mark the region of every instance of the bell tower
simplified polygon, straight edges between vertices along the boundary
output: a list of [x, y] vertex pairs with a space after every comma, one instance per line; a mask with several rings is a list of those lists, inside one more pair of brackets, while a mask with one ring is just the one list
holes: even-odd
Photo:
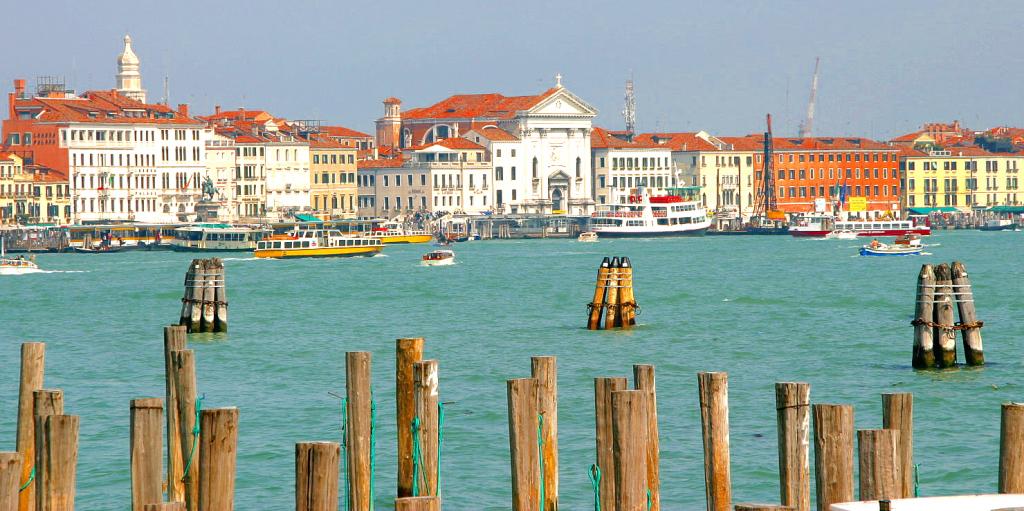
[[386, 146], [397, 147], [401, 147], [401, 100], [394, 97], [390, 97], [383, 100], [384, 108], [384, 116], [376, 121], [376, 141], [378, 147]]
[[118, 72], [116, 76], [116, 89], [120, 94], [144, 103], [146, 102], [146, 92], [142, 87], [140, 70], [140, 62], [138, 57], [134, 52], [131, 45], [132, 40], [129, 35], [125, 35], [123, 52], [117, 58]]

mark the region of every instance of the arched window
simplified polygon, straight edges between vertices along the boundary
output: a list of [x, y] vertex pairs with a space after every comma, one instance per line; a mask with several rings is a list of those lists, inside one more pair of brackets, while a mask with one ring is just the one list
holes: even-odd
[[332, 209], [337, 209], [338, 207], [338, 200], [337, 196], [332, 196]]
[[581, 158], [577, 156], [576, 160], [575, 175], [576, 179], [581, 177]]
[[538, 178], [538, 160], [535, 156], [532, 161], [532, 176], [534, 179]]

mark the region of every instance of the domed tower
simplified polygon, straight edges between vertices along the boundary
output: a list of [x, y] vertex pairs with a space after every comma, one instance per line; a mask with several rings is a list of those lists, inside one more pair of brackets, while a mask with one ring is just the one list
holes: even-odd
[[144, 103], [146, 102], [146, 91], [142, 88], [141, 79], [139, 68], [140, 61], [131, 46], [131, 39], [129, 35], [124, 36], [124, 50], [118, 57], [117, 61], [118, 65], [118, 72], [116, 76], [116, 88], [119, 93], [123, 95]]
[[401, 122], [401, 102], [398, 98], [392, 97], [388, 97], [383, 102], [385, 110], [384, 116], [376, 121], [376, 141], [378, 147], [386, 146], [399, 147], [402, 145], [400, 136]]

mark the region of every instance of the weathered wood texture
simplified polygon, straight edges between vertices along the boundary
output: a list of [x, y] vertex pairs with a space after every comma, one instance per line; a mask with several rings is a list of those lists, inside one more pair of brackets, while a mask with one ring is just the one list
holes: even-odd
[[413, 364], [422, 360], [424, 338], [399, 338], [396, 342], [396, 422], [398, 451], [397, 456], [397, 494], [399, 498], [412, 496], [412, 480], [413, 476], [412, 453], [412, 440], [411, 427], [415, 412], [413, 373]]
[[174, 378], [175, 373], [172, 352], [186, 349], [187, 332], [186, 327], [179, 325], [164, 326], [165, 393], [167, 450], [166, 461], [166, 480], [167, 499], [171, 502], [179, 502], [184, 500], [184, 484], [182, 480], [184, 464], [179, 427], [180, 419], [176, 385]]
[[954, 261], [951, 268], [953, 291], [960, 323], [965, 327], [961, 332], [966, 364], [973, 366], [980, 366], [985, 364], [982, 341], [981, 328], [977, 319], [973, 291], [970, 279], [965, 266], [962, 262]]
[[370, 352], [346, 352], [347, 429], [347, 454], [349, 490], [349, 509], [353, 511], [369, 511], [371, 504], [371, 484], [370, 475], [372, 411], [371, 356]]
[[737, 503], [734, 507], [734, 511], [797, 511], [797, 508], [789, 506], [773, 504], [751, 503]]
[[909, 393], [888, 393], [882, 395], [883, 427], [887, 429], [894, 429], [900, 432], [898, 440], [898, 455], [901, 478], [901, 494], [899, 498], [910, 498], [914, 496], [913, 442], [913, 395]]
[[45, 501], [41, 493], [41, 489], [46, 476], [43, 472], [42, 455], [49, 450], [49, 437], [44, 434], [46, 419], [52, 415], [64, 415], [64, 402], [63, 391], [59, 389], [41, 389], [33, 392], [34, 450], [35, 459], [34, 464], [36, 473], [33, 482], [36, 489], [34, 503], [30, 504], [30, 508], [40, 509], [41, 497]]
[[852, 405], [824, 404], [816, 404], [812, 406], [815, 455], [816, 500], [818, 511], [829, 511], [832, 503], [847, 502], [854, 500], [853, 470], [854, 432], [854, 411]]
[[950, 269], [946, 263], [942, 263], [935, 268], [934, 319], [935, 326], [933, 331], [933, 335], [936, 347], [936, 365], [940, 368], [954, 367], [956, 363], [956, 343], [955, 330], [951, 330], [954, 323], [954, 314], [952, 298], [952, 285]]
[[728, 385], [727, 374], [723, 372], [700, 372], [698, 376], [698, 382], [704, 452], [704, 465], [707, 507], [708, 511], [729, 511], [731, 507], [731, 485], [728, 404]]
[[339, 480], [340, 446], [337, 442], [301, 442], [296, 444], [295, 457], [296, 466], [295, 481], [295, 511], [339, 511]]
[[201, 431], [199, 453], [199, 511], [233, 511], [236, 471], [239, 417], [239, 410], [234, 407], [205, 409], [201, 413]]
[[892, 429], [871, 429], [857, 431], [859, 468], [859, 500], [874, 500], [899, 498], [902, 493], [902, 479], [898, 455], [899, 431]]
[[173, 364], [173, 378], [176, 390], [178, 422], [178, 429], [177, 433], [183, 458], [182, 473], [183, 492], [182, 497], [188, 511], [197, 511], [199, 507], [199, 446], [192, 447], [196, 442], [194, 430], [197, 425], [196, 408], [197, 392], [196, 373], [194, 353], [192, 350], [178, 350], [171, 353]]
[[780, 382], [775, 384], [780, 487], [780, 500], [782, 505], [791, 507], [799, 511], [810, 511], [809, 429], [810, 401], [810, 384], [799, 382]]
[[539, 492], [540, 484], [538, 437], [538, 382], [535, 378], [508, 379], [507, 388], [512, 494], [512, 511], [540, 511]]
[[607, 284], [608, 288], [606, 293], [605, 300], [606, 305], [605, 314], [604, 329], [609, 329], [621, 327], [621, 320], [619, 294], [620, 261], [618, 257], [613, 257], [608, 273]]
[[620, 288], [619, 299], [621, 310], [621, 324], [622, 328], [626, 329], [630, 328], [636, 324], [636, 313], [637, 307], [634, 294], [633, 285], [633, 268], [631, 262], [628, 257], [623, 257], [620, 262], [619, 281]]
[[555, 356], [536, 356], [531, 358], [531, 376], [538, 381], [538, 390], [539, 400], [538, 404], [539, 414], [543, 418], [542, 433], [542, 449], [544, 496], [545, 500], [542, 511], [558, 511], [558, 425], [557, 365]]
[[615, 490], [611, 394], [616, 391], [626, 390], [629, 384], [626, 377], [600, 377], [594, 379], [595, 385], [596, 461], [601, 474], [599, 489], [599, 497], [601, 509], [614, 509], [615, 503]]
[[439, 397], [439, 365], [437, 360], [424, 360], [413, 364], [414, 396], [415, 410], [418, 428], [416, 433], [420, 442], [422, 472], [414, 483], [417, 490], [417, 496], [438, 496], [438, 487], [439, 411], [438, 407]]
[[132, 510], [139, 511], [147, 504], [159, 503], [163, 502], [162, 482], [163, 478], [162, 465], [162, 457], [163, 400], [159, 398], [143, 398], [130, 401], [130, 444], [131, 494]]
[[1024, 493], [1024, 403], [1003, 403], [1001, 411], [1000, 451], [998, 491], [1002, 493]]
[[648, 393], [647, 412], [647, 441], [646, 446], [647, 487], [650, 492], [651, 504], [650, 511], [660, 511], [660, 451], [657, 406], [655, 376], [655, 367], [650, 365], [637, 364], [633, 366], [634, 388]]
[[922, 266], [918, 279], [914, 327], [914, 336], [912, 364], [915, 369], [927, 369], [935, 366], [935, 355], [933, 329], [928, 323], [934, 319], [934, 306], [933, 301], [935, 277], [933, 268], [929, 263]]
[[441, 497], [404, 497], [395, 499], [395, 511], [440, 511]]
[[650, 393], [643, 390], [621, 390], [612, 393], [613, 454], [614, 458], [614, 475], [616, 486], [616, 511], [647, 511], [647, 458], [648, 422], [647, 409]]
[[36, 479], [37, 483], [36, 504], [36, 511], [74, 511], [79, 425], [79, 416], [59, 415], [40, 416], [37, 421]]
[[22, 454], [20, 484], [28, 482], [28, 486], [18, 495], [18, 510], [27, 511], [35, 507], [35, 481], [30, 479], [32, 469], [35, 463], [35, 453], [34, 392], [43, 388], [45, 363], [45, 343], [37, 342], [26, 342], [21, 345], [21, 358], [16, 448], [18, 452]]
[[21, 485], [21, 475], [23, 463], [23, 455], [19, 452], [0, 452], [0, 511], [17, 511], [19, 508], [19, 489]]
[[143, 511], [186, 511], [185, 503], [181, 502], [162, 502], [164, 503], [153, 504], [149, 504], [143, 507]]
[[593, 330], [601, 329], [601, 324], [603, 317], [605, 298], [607, 291], [607, 282], [610, 269], [610, 260], [606, 256], [599, 267], [596, 280], [594, 296], [590, 305], [588, 321], [588, 329]]

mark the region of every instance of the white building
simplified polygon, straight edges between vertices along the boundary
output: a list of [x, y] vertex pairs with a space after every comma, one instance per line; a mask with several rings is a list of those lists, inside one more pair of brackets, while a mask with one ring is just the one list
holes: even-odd
[[596, 126], [591, 133], [591, 142], [593, 154], [594, 180], [594, 195], [597, 205], [608, 204], [626, 204], [630, 195], [638, 195], [638, 187], [645, 186], [651, 195], [664, 195], [668, 188], [678, 186], [678, 172], [672, 158], [672, 150], [667, 147], [647, 141], [628, 141]]

